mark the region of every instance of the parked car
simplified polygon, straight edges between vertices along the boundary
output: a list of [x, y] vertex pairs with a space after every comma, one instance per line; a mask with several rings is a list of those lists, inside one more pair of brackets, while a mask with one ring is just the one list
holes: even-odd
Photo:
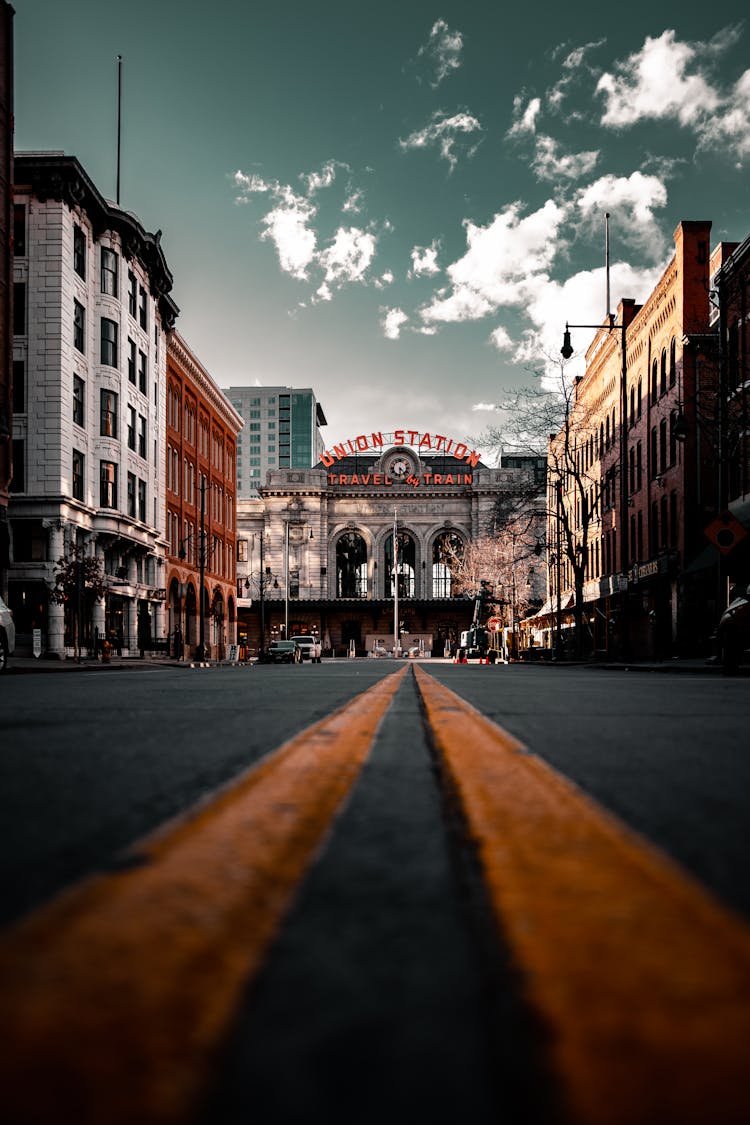
[[315, 637], [311, 635], [298, 635], [291, 638], [294, 640], [301, 652], [302, 659], [308, 659], [312, 662], [316, 662], [320, 663], [322, 658], [322, 647], [319, 640]]
[[15, 651], [15, 628], [11, 611], [0, 596], [0, 675], [7, 670], [9, 657]]
[[730, 602], [720, 620], [717, 631], [717, 637], [719, 656], [724, 671], [729, 674], [736, 672], [746, 656], [746, 651], [750, 646], [750, 586], [735, 587]]
[[270, 663], [293, 663], [297, 664], [301, 663], [302, 655], [297, 643], [291, 639], [286, 640], [282, 639], [272, 641], [266, 650], [266, 661]]

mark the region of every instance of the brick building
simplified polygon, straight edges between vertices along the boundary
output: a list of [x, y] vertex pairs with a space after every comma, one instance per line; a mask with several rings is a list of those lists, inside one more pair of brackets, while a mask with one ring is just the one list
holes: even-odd
[[[550, 598], [545, 625], [552, 644], [558, 595], [565, 626], [573, 624], [575, 600], [582, 595], [583, 649], [603, 654], [653, 658], [679, 654], [709, 654], [712, 633], [725, 600], [715, 551], [706, 532], [722, 507], [718, 483], [722, 458], [716, 423], [719, 394], [718, 332], [710, 295], [711, 265], [722, 258], [710, 255], [710, 222], [683, 222], [674, 233], [675, 252], [661, 279], [642, 306], [622, 299], [615, 317], [598, 331], [587, 351], [585, 375], [577, 382], [571, 418], [571, 470], [561, 474], [559, 495], [553, 487], [548, 498], [548, 545], [560, 545], [550, 569]], [[564, 429], [550, 443], [550, 464], [559, 463]], [[575, 591], [573, 554], [583, 558], [583, 587]], [[561, 542], [560, 527], [572, 527], [572, 543]]]
[[[174, 330], [169, 337], [167, 346], [166, 503], [167, 570], [166, 583], [170, 648], [173, 654], [218, 659], [225, 658], [227, 645], [236, 642], [236, 472], [237, 438], [244, 422], [180, 335]], [[198, 593], [203, 577], [204, 605], [201, 621]]]
[[8, 508], [12, 466], [12, 447], [11, 443], [13, 402], [12, 373], [12, 323], [13, 271], [12, 266], [13, 126], [13, 8], [4, 0], [0, 0], [0, 596], [7, 596], [7, 571], [9, 560], [9, 535]]

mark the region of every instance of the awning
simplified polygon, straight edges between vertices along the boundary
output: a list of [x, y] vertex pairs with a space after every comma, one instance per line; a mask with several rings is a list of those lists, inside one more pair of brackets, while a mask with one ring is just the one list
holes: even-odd
[[[541, 618], [554, 616], [557, 612], [557, 598], [556, 595], [553, 599], [548, 599], [538, 611], [533, 615], [522, 620], [525, 622], [530, 622], [539, 620]], [[575, 591], [568, 591], [561, 596], [560, 603], [560, 611], [564, 612], [570, 609], [575, 603]]]

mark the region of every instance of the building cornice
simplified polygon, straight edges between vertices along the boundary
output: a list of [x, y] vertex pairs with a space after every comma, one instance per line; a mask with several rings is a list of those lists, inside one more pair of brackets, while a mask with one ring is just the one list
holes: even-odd
[[166, 329], [172, 328], [180, 309], [169, 295], [174, 281], [161, 246], [161, 230], [154, 233], [147, 232], [136, 216], [107, 201], [100, 193], [76, 158], [62, 153], [41, 153], [16, 153], [14, 163], [14, 185], [16, 190], [27, 188], [41, 201], [53, 200], [62, 202], [71, 208], [80, 208], [88, 216], [97, 239], [106, 231], [114, 231], [121, 237], [124, 257], [141, 262], [148, 275], [150, 291], [157, 303], [163, 324]]
[[229, 428], [233, 430], [235, 438], [244, 425], [244, 420], [235, 409], [175, 328], [168, 335], [167, 346], [174, 359], [193, 380], [204, 397]]

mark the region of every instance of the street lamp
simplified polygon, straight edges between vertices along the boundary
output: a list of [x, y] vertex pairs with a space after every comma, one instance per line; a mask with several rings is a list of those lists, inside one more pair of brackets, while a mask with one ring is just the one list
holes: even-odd
[[627, 465], [627, 366], [626, 339], [625, 304], [623, 301], [621, 324], [616, 324], [611, 314], [607, 323], [597, 325], [585, 324], [570, 324], [566, 322], [563, 343], [560, 353], [566, 361], [573, 355], [570, 328], [581, 329], [619, 331], [621, 339], [620, 407], [620, 525], [619, 532], [621, 573], [625, 582], [625, 588], [622, 592], [622, 640], [623, 656], [629, 656], [629, 613], [627, 583], [627, 572], [629, 557], [629, 507]]

